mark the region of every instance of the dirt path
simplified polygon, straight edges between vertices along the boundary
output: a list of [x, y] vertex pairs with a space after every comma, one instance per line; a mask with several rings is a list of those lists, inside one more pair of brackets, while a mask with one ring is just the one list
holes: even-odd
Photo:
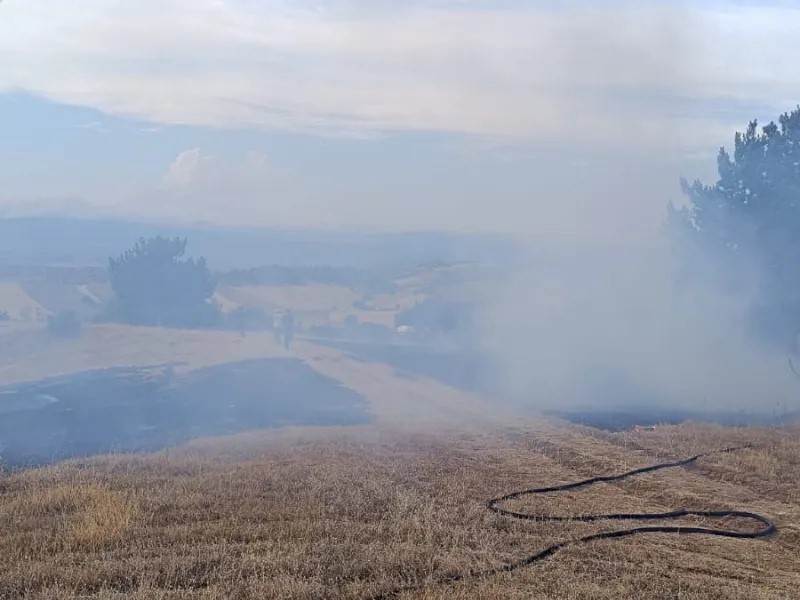
[[337, 380], [365, 397], [369, 403], [371, 412], [377, 425], [399, 426], [465, 426], [470, 424], [481, 424], [485, 427], [488, 422], [502, 419], [499, 409], [481, 396], [458, 390], [426, 377], [411, 377], [397, 372], [393, 367], [377, 362], [361, 361], [337, 349], [300, 342], [292, 353], [306, 361], [319, 373]]

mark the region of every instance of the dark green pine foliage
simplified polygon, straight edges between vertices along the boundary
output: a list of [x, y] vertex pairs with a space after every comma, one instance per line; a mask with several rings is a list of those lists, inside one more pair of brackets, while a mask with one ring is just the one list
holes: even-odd
[[115, 303], [112, 313], [117, 319], [131, 324], [179, 327], [192, 327], [213, 325], [219, 317], [218, 310], [212, 299], [216, 284], [204, 258], [184, 258], [188, 240], [178, 238], [170, 239], [158, 236], [148, 239], [140, 238], [134, 246], [117, 258], [111, 258], [109, 262], [109, 277], [115, 297]]
[[736, 134], [732, 156], [724, 147], [720, 149], [717, 161], [719, 180], [713, 185], [682, 182], [683, 191], [688, 196], [689, 206], [679, 210], [670, 206], [668, 214], [668, 230], [683, 252], [692, 259], [694, 273], [728, 286], [742, 284], [745, 274], [756, 273], [756, 292], [750, 323], [764, 338], [783, 347], [794, 347], [800, 328], [800, 107], [795, 111], [781, 115], [777, 123], [771, 122], [759, 131], [757, 121], [752, 121], [745, 132]]

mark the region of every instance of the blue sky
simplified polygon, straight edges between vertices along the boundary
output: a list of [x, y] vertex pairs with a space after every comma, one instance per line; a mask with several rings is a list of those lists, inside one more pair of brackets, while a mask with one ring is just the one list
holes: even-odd
[[795, 60], [798, 3], [698, 2], [539, 2], [447, 0], [315, 2], [304, 0], [80, 0], [6, 0], [0, 6], [0, 208], [16, 213], [48, 209], [242, 225], [511, 231], [552, 238], [649, 236], [656, 230], [667, 200], [679, 200], [677, 177], [713, 175], [715, 149], [753, 117], [770, 118], [800, 102]]

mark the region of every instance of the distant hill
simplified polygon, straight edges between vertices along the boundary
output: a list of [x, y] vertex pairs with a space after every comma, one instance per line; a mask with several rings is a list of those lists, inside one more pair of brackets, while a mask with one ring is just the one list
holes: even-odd
[[397, 268], [438, 261], [447, 262], [473, 261], [484, 262], [507, 262], [517, 253], [511, 240], [494, 236], [429, 232], [384, 234], [338, 231], [229, 228], [169, 225], [119, 220], [93, 220], [62, 217], [26, 217], [22, 218], [0, 218], [0, 265], [105, 265], [109, 256], [121, 253], [140, 236], [164, 235], [188, 237], [190, 254], [206, 256], [214, 269], [251, 268], [267, 264], [291, 266], [347, 266], [365, 268]]

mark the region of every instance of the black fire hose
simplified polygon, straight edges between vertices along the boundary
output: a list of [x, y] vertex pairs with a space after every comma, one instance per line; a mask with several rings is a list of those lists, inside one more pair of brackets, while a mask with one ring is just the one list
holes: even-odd
[[752, 539], [770, 536], [778, 530], [770, 519], [757, 513], [734, 510], [680, 510], [661, 513], [625, 513], [591, 514], [572, 516], [556, 516], [516, 512], [502, 508], [500, 504], [523, 496], [566, 491], [587, 487], [598, 483], [619, 481], [638, 475], [663, 469], [686, 466], [703, 457], [746, 449], [751, 446], [738, 446], [696, 455], [686, 459], [643, 467], [615, 475], [598, 476], [572, 483], [517, 491], [489, 500], [486, 506], [490, 511], [503, 516], [524, 520], [542, 522], [589, 522], [609, 520], [636, 521], [651, 521], [673, 519], [689, 516], [712, 518], [722, 518], [731, 517], [747, 519], [757, 522], [764, 527], [755, 531], [743, 531], [691, 526], [643, 526], [603, 532], [553, 544], [537, 553], [500, 567], [469, 571], [445, 576], [432, 582], [408, 585], [368, 597], [364, 600], [386, 600], [402, 593], [419, 590], [427, 587], [445, 585], [473, 578], [484, 578], [502, 573], [512, 572], [542, 561], [566, 547], [604, 539], [615, 539], [650, 533], [697, 534], [744, 539]]

